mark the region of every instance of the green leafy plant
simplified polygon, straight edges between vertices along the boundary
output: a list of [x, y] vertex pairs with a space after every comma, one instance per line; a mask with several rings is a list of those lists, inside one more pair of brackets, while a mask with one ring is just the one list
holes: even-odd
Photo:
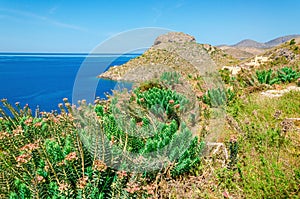
[[256, 71], [256, 77], [259, 83], [262, 84], [267, 84], [271, 85], [279, 81], [277, 80], [279, 79], [274, 78], [273, 71], [274, 70], [270, 69], [268, 70]]
[[233, 91], [229, 89], [228, 89], [225, 91], [219, 88], [215, 89], [212, 89], [207, 91], [207, 92], [203, 97], [203, 102], [207, 104], [212, 107], [218, 107], [223, 106], [230, 102], [231, 101], [235, 99], [236, 93]]
[[174, 71], [175, 72], [165, 72], [161, 75], [160, 80], [164, 83], [168, 85], [178, 84], [182, 81], [180, 81], [181, 75], [179, 73]]
[[296, 44], [295, 39], [292, 39], [289, 43], [289, 45], [295, 45]]
[[20, 108], [18, 103], [16, 109], [5, 100], [1, 100], [6, 110], [0, 109], [1, 120], [0, 121], [0, 177], [0, 193], [3, 198], [45, 198], [49, 197], [58, 198], [80, 198], [84, 197], [99, 198], [109, 198], [112, 192], [111, 185], [115, 180], [116, 172], [107, 167], [103, 161], [94, 158], [82, 145], [75, 128], [74, 122], [74, 118], [71, 113], [70, 103], [66, 102], [66, 108], [70, 110], [69, 114], [63, 109], [62, 105], [58, 106], [63, 110], [60, 114], [43, 112], [36, 116], [32, 116], [30, 108], [27, 106]]
[[229, 70], [227, 69], [222, 69], [224, 70], [219, 70], [219, 74], [220, 72], [221, 77], [225, 84], [229, 84], [231, 80], [231, 75], [230, 77], [231, 74]]
[[[101, 117], [101, 127], [106, 136], [109, 140], [113, 140], [113, 146], [120, 149], [130, 152], [139, 153], [141, 156], [148, 157], [150, 153], [152, 158], [161, 156], [162, 153], [168, 155], [168, 158], [173, 162], [174, 166], [172, 173], [174, 177], [188, 171], [195, 165], [200, 163], [201, 152], [204, 144], [200, 143], [192, 134], [189, 129], [179, 116], [187, 110], [190, 103], [186, 97], [176, 92], [158, 85], [156, 86], [148, 87], [146, 91], [143, 86], [136, 88], [132, 93], [129, 103], [125, 105], [119, 104], [120, 99], [118, 97], [113, 99], [106, 113], [102, 105], [95, 105], [96, 114]], [[122, 166], [130, 166], [130, 160], [122, 159]], [[127, 115], [120, 116], [122, 109], [121, 107], [126, 107]], [[148, 116], [150, 114], [156, 115], [154, 118]], [[192, 119], [191, 123], [196, 123], [195, 118]], [[159, 171], [154, 169], [154, 174]]]
[[300, 77], [300, 73], [295, 71], [295, 70], [290, 67], [285, 67], [276, 71], [276, 74], [274, 74], [272, 69], [267, 70], [269, 71], [264, 70], [260, 71], [256, 71], [256, 77], [259, 83], [262, 84], [267, 84], [272, 85], [276, 83], [284, 83], [289, 82], [289, 83]]
[[285, 83], [285, 82], [289, 82], [289, 83], [295, 80], [300, 77], [300, 73], [298, 72], [297, 72], [290, 67], [284, 67], [277, 71], [277, 77], [278, 81]]

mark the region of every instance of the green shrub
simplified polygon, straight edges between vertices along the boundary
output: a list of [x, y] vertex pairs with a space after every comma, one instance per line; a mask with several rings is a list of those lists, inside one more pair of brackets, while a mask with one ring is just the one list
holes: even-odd
[[299, 77], [300, 77], [300, 73], [298, 72], [297, 72], [290, 67], [285, 67], [276, 71], [276, 74], [274, 74], [272, 69], [267, 70], [269, 71], [264, 70], [260, 71], [256, 71], [256, 77], [259, 83], [262, 84], [267, 84], [272, 85], [276, 83], [284, 83], [288, 82], [289, 83], [295, 80]]
[[296, 44], [295, 39], [292, 39], [289, 43], [289, 45], [295, 45]]
[[[140, 87], [134, 90], [132, 99], [129, 104], [123, 105], [117, 103], [122, 100], [115, 98], [111, 102], [109, 110], [102, 115], [102, 110], [101, 105], [96, 105], [96, 114], [101, 116], [101, 125], [107, 138], [114, 141], [113, 147], [124, 150], [128, 152], [140, 154], [146, 158], [158, 158], [163, 154], [167, 155], [168, 159], [175, 164], [174, 168], [171, 172], [173, 177], [189, 171], [191, 168], [200, 162], [201, 152], [204, 143], [199, 143], [198, 139], [194, 138], [191, 132], [184, 122], [179, 116], [187, 111], [190, 102], [186, 97], [172, 90], [159, 88], [154, 86], [143, 91]], [[122, 162], [123, 167], [130, 167], [130, 160], [125, 158]], [[126, 116], [122, 114], [122, 107], [128, 107]], [[156, 117], [149, 117], [149, 112]], [[159, 171], [154, 169], [153, 174]]]
[[231, 75], [230, 77], [231, 74], [229, 70], [227, 69], [222, 69], [224, 70], [219, 70], [219, 74], [220, 72], [221, 77], [225, 84], [229, 84], [231, 80]]
[[[15, 109], [4, 100], [3, 105], [12, 113], [8, 113], [0, 108], [0, 115], [4, 118], [0, 123], [0, 185], [0, 193], [6, 197], [15, 198], [77, 198], [88, 197], [97, 198], [102, 197], [109, 198], [112, 192], [111, 186], [115, 179], [116, 173], [106, 166], [104, 162], [95, 159], [91, 155], [82, 145], [75, 128], [73, 116], [69, 113], [63, 112], [61, 114], [51, 113], [42, 113], [42, 115], [37, 117], [30, 115], [30, 110], [28, 106], [23, 109]], [[71, 107], [67, 104], [67, 108]]]
[[207, 92], [203, 97], [203, 102], [207, 104], [211, 107], [218, 107], [223, 106], [227, 104], [232, 101], [236, 97], [236, 93], [229, 89], [228, 89], [225, 91], [219, 88], [215, 89], [212, 89], [207, 91]]
[[178, 73], [174, 71], [175, 72], [165, 72], [161, 75], [160, 80], [164, 83], [168, 85], [179, 84], [180, 82], [181, 75]]
[[277, 80], [279, 79], [274, 78], [273, 71], [272, 69], [267, 70], [269, 71], [264, 70], [260, 71], [256, 71], [256, 75], [257, 79], [260, 84], [267, 84], [271, 85], [279, 81]]
[[277, 71], [277, 77], [278, 81], [285, 83], [286, 82], [290, 83], [291, 82], [295, 80], [300, 77], [300, 73], [298, 72], [297, 72], [290, 67], [284, 67]]

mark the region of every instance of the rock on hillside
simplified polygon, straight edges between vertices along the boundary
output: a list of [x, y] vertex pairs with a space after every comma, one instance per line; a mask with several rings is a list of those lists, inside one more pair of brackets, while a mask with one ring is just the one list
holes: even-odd
[[268, 57], [269, 57], [272, 65], [291, 65], [296, 64], [297, 66], [300, 62], [300, 38], [296, 38], [295, 40], [294, 38], [294, 43], [289, 41], [285, 42], [285, 43], [275, 47], [269, 50], [262, 55]]
[[162, 35], [161, 35], [155, 40], [154, 45], [157, 45], [161, 43], [183, 43], [196, 42], [196, 40], [193, 36], [180, 32], [169, 32], [169, 33]]

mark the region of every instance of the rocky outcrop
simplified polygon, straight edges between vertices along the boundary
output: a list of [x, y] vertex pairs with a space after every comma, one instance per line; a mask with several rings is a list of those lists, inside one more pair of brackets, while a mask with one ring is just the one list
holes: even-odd
[[161, 43], [183, 43], [196, 42], [196, 40], [193, 36], [180, 32], [169, 32], [169, 33], [162, 35], [158, 37], [157, 38], [154, 42], [154, 45], [157, 45]]
[[277, 52], [278, 55], [274, 57], [276, 58], [274, 59], [279, 59], [280, 57], [284, 57], [289, 61], [290, 61], [294, 60], [295, 56], [296, 56], [294, 52], [288, 49], [279, 49]]

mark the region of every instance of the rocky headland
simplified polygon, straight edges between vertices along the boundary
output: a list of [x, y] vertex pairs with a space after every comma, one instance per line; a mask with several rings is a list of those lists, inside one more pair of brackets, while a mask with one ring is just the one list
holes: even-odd
[[220, 68], [224, 65], [231, 65], [239, 62], [238, 60], [226, 54], [219, 48], [206, 44], [198, 44], [193, 36], [180, 32], [170, 32], [160, 36], [154, 41], [154, 45], [141, 55], [120, 66], [112, 66], [109, 70], [98, 76], [100, 78], [116, 80], [131, 81], [135, 82], [148, 80], [155, 77], [164, 72], [174, 70], [184, 75], [191, 75], [196, 76], [215, 69]]

